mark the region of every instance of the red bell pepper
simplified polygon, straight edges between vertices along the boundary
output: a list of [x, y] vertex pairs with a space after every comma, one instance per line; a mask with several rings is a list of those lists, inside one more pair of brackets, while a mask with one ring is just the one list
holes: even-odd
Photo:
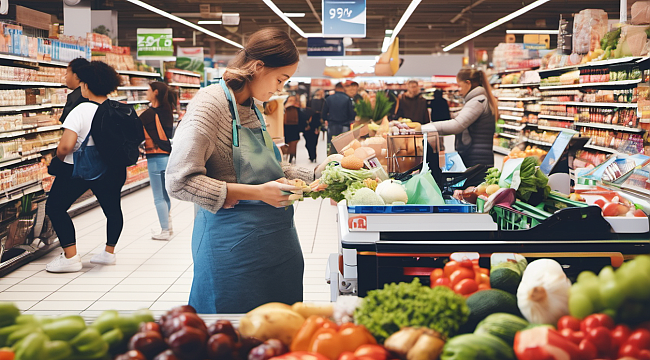
[[320, 354], [316, 353], [312, 353], [304, 351], [296, 351], [294, 352], [290, 352], [283, 355], [271, 358], [271, 360], [329, 360], [328, 358]]
[[337, 360], [342, 353], [347, 352], [355, 352], [360, 346], [368, 344], [377, 344], [374, 338], [363, 325], [355, 325], [351, 323], [347, 323], [338, 328], [322, 328], [315, 333], [307, 351], [319, 353], [326, 356], [331, 360]]
[[291, 352], [304, 351], [308, 351], [311, 342], [316, 332], [321, 329], [326, 328], [331, 328], [338, 329], [338, 326], [333, 322], [325, 317], [313, 315], [306, 319], [306, 320], [294, 338], [290, 347]]
[[580, 351], [577, 345], [566, 339], [557, 331], [548, 327], [542, 326], [519, 332], [515, 335], [514, 350], [518, 360], [581, 360]]
[[338, 360], [388, 360], [388, 352], [383, 346], [379, 345], [371, 344], [361, 346], [354, 352], [344, 352], [339, 356]]

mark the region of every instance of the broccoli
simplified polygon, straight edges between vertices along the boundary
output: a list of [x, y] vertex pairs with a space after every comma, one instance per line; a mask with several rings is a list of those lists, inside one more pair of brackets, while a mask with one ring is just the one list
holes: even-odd
[[365, 188], [358, 189], [351, 197], [349, 201], [349, 206], [361, 206], [365, 205], [376, 206], [381, 206], [385, 205], [383, 199], [372, 190], [368, 188], [364, 187]]

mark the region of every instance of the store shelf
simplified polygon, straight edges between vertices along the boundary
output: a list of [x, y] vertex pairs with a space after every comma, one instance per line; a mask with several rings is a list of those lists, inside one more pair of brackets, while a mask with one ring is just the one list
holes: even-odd
[[178, 87], [195, 88], [199, 88], [202, 86], [199, 84], [193, 84], [175, 83], [170, 83], [167, 85], [172, 86]]
[[500, 114], [499, 117], [502, 119], [506, 120], [521, 121], [522, 119], [522, 117], [521, 116], [503, 115]]
[[181, 70], [169, 69], [171, 70], [167, 70], [167, 72], [177, 74], [185, 75], [189, 76], [196, 77], [200, 78], [201, 76], [200, 74], [193, 72], [189, 71], [185, 71]]
[[136, 100], [132, 101], [126, 101], [126, 104], [134, 105], [135, 104], [147, 104], [150, 102], [147, 100]]
[[538, 97], [526, 97], [522, 98], [514, 97], [498, 97], [498, 100], [505, 101], [536, 101], [542, 99]]
[[113, 97], [109, 98], [110, 100], [117, 101], [125, 101], [129, 98], [126, 96], [121, 96], [117, 97]]
[[551, 147], [552, 145], [553, 144], [541, 141], [530, 139], [525, 139], [526, 142], [533, 144], [542, 146]]
[[497, 133], [498, 136], [506, 137], [507, 138], [518, 139], [519, 137], [519, 136], [506, 133]]
[[154, 77], [158, 78], [162, 76], [159, 73], [153, 72], [134, 71], [128, 70], [116, 70], [118, 74], [125, 75], [137, 76], [146, 77]]
[[0, 85], [26, 86], [50, 87], [62, 87], [66, 86], [64, 84], [48, 82], [40, 82], [20, 81], [0, 80]]
[[544, 119], [562, 120], [565, 121], [574, 121], [574, 118], [572, 117], [565, 116], [547, 115], [540, 114], [537, 118]]
[[49, 109], [55, 107], [62, 107], [65, 105], [53, 104], [44, 104], [42, 105], [24, 105], [8, 106], [4, 106], [0, 107], [0, 113], [7, 113], [27, 111], [40, 110], [45, 109]]
[[510, 150], [506, 148], [498, 146], [493, 146], [493, 151], [500, 154], [505, 155], [507, 155], [506, 156], [510, 154]]
[[518, 126], [506, 124], [497, 124], [497, 126], [501, 128], [514, 130], [519, 131], [523, 130], [524, 129], [526, 125], [525, 124]]
[[132, 91], [145, 91], [149, 89], [149, 87], [147, 86], [121, 86], [117, 88], [118, 92], [119, 90]]
[[42, 156], [39, 152], [35, 152], [35, 153], [24, 156], [19, 156], [0, 161], [0, 167], [5, 167], [10, 166], [21, 163], [27, 161], [37, 159], [41, 157]]
[[614, 154], [619, 152], [617, 150], [605, 147], [593, 145], [591, 144], [587, 144], [583, 147], [586, 148], [596, 150], [609, 153], [613, 153]]
[[616, 81], [605, 82], [591, 83], [587, 83], [564, 85], [558, 85], [542, 86], [538, 89], [543, 90], [568, 89], [576, 88], [591, 87], [614, 86], [623, 86], [637, 84], [641, 82], [641, 79], [634, 79], [636, 80]]
[[499, 87], [502, 88], [512, 88], [527, 87], [531, 87], [538, 86], [541, 84], [537, 83], [531, 83], [527, 84], [500, 84]]
[[632, 128], [624, 126], [612, 124], [591, 123], [577, 122], [574, 124], [577, 126], [596, 128], [613, 130], [620, 131], [631, 132], [635, 132], [640, 133], [645, 131], [645, 130], [637, 128]]
[[538, 70], [539, 73], [558, 72], [568, 70], [598, 66], [604, 66], [621, 63], [632, 62], [639, 62], [638, 60], [646, 59], [643, 57], [626, 57], [622, 58], [591, 62], [587, 63], [578, 65], [574, 65], [557, 68], [551, 69]]
[[58, 130], [62, 127], [59, 123], [58, 125], [47, 126], [41, 127], [30, 127], [26, 126], [21, 130], [9, 131], [0, 133], [0, 139], [11, 138], [21, 136], [28, 134], [38, 133], [43, 132]]
[[180, 100], [180, 102], [179, 100], [180, 104], [188, 104], [192, 101], [190, 100]]
[[549, 126], [541, 125], [537, 125], [538, 129], [541, 130], [552, 131], [556, 131], [560, 132], [566, 130], [573, 130], [568, 128]]
[[20, 198], [26, 195], [38, 192], [44, 190], [40, 182], [35, 180], [14, 187], [9, 189], [3, 190], [0, 194], [0, 205], [2, 205], [12, 201]]
[[31, 58], [19, 56], [8, 54], [0, 54], [0, 59], [11, 60], [19, 61], [34, 62], [45, 65], [49, 65], [62, 67], [66, 67], [68, 66], [68, 62], [53, 61], [49, 61], [39, 60]]
[[638, 106], [637, 103], [616, 103], [594, 102], [569, 102], [547, 101], [540, 101], [539, 104], [544, 105], [565, 105], [597, 107], [615, 107], [619, 108], [623, 107], [628, 108], [635, 108]]
[[505, 107], [499, 106], [498, 108], [499, 110], [514, 111], [524, 111], [524, 108], [509, 107]]

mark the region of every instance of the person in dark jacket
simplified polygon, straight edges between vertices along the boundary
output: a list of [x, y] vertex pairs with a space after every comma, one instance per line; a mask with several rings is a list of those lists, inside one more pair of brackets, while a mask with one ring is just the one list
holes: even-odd
[[300, 133], [304, 126], [301, 127], [300, 122], [300, 102], [297, 95], [293, 95], [288, 97], [285, 102], [284, 127], [284, 134], [285, 142], [288, 147], [288, 162], [293, 164], [296, 159], [297, 149], [297, 144], [300, 138]]
[[173, 113], [176, 102], [176, 94], [163, 82], [151, 82], [147, 91], [147, 98], [150, 102], [150, 107], [139, 116], [144, 127], [145, 139], [145, 149], [150, 183], [161, 228], [161, 233], [151, 235], [153, 240], [169, 240], [173, 232], [170, 213], [171, 207], [171, 201], [165, 187], [165, 172], [172, 147], [170, 141], [173, 130]]
[[[465, 97], [465, 104], [455, 119], [428, 124], [422, 126], [422, 131], [436, 131], [441, 135], [456, 135], [455, 147], [467, 168], [480, 164], [490, 167], [494, 166], [493, 143], [493, 136], [498, 115], [498, 103], [491, 91], [491, 87], [484, 72], [476, 69], [467, 68], [460, 70], [457, 76], [457, 81], [460, 88], [459, 93]], [[467, 186], [474, 185], [465, 183]]]
[[429, 106], [431, 110], [430, 116], [432, 122], [447, 120], [451, 119], [451, 117], [447, 100], [443, 96], [443, 91], [438, 89], [434, 91], [434, 97]]
[[426, 100], [421, 96], [419, 83], [415, 80], [411, 80], [407, 82], [407, 92], [403, 94], [399, 97], [399, 103], [396, 115], [400, 118], [406, 118], [418, 123], [425, 124], [429, 123], [430, 121]]
[[83, 66], [90, 64], [85, 58], [76, 58], [69, 63], [66, 72], [66, 86], [73, 91], [67, 96], [67, 100], [60, 118], [59, 121], [63, 123], [71, 111], [79, 104], [89, 100], [82, 96], [78, 74], [78, 70]]
[[332, 138], [350, 130], [350, 125], [355, 121], [355, 113], [352, 99], [345, 93], [345, 89], [341, 83], [337, 83], [335, 87], [335, 94], [331, 95], [325, 99], [325, 101], [322, 112], [322, 119], [327, 122], [328, 132], [327, 136], [328, 144], [328, 154], [336, 153], [335, 149], [331, 144], [331, 140]]
[[318, 89], [314, 94], [309, 107], [313, 110], [318, 113], [318, 118], [321, 123], [319, 126], [320, 130], [323, 131], [324, 137], [326, 132], [326, 127], [323, 122], [321, 114], [325, 100], [325, 93], [323, 89]]
[[322, 115], [311, 108], [300, 109], [300, 126], [302, 130], [305, 141], [305, 146], [308, 152], [311, 163], [317, 163], [317, 146], [321, 123], [320, 116]]

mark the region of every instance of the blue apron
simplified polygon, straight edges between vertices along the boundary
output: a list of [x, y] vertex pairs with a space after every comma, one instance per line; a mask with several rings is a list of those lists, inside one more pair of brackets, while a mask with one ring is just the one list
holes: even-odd
[[[215, 214], [201, 208], [196, 215], [192, 238], [192, 249], [194, 265], [194, 273], [189, 302], [199, 313], [211, 314], [220, 313], [245, 313], [264, 303], [279, 302], [290, 304], [302, 301], [304, 262], [302, 252], [293, 221], [294, 207], [276, 208], [259, 201], [242, 201], [232, 209], [221, 209]], [[233, 144], [233, 162], [239, 184], [262, 184], [285, 176], [280, 164], [281, 158], [280, 153], [267, 132], [263, 117], [255, 105], [252, 105], [261, 124], [260, 130], [242, 127], [232, 91], [228, 87], [222, 79], [220, 83], [227, 97], [232, 118]]]

